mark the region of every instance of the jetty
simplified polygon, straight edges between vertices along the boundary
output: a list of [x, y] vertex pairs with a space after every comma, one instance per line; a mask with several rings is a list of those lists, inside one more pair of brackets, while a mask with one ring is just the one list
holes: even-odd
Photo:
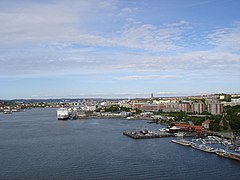
[[173, 139], [174, 140], [170, 140], [174, 143], [179, 144], [181, 145], [190, 147], [204, 152], [213, 153], [219, 156], [224, 157], [226, 158], [235, 160], [240, 161], [240, 154], [235, 152], [227, 151], [223, 149], [214, 149], [213, 147], [205, 145], [206, 144], [199, 144], [189, 141], [188, 141], [184, 139], [177, 140]]
[[158, 138], [169, 137], [173, 137], [174, 135], [169, 133], [157, 132], [153, 132], [146, 129], [138, 131], [127, 131], [123, 132], [123, 135], [127, 136], [134, 139], [143, 139]]

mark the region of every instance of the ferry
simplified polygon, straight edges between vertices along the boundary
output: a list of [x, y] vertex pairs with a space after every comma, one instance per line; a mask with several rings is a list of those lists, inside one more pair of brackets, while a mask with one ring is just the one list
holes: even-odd
[[57, 119], [60, 120], [68, 120], [70, 118], [70, 114], [67, 108], [59, 108], [57, 111]]

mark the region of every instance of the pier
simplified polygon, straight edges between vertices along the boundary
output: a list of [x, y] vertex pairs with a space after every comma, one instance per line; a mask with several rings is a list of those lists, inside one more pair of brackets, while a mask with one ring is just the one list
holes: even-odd
[[146, 130], [141, 130], [143, 131], [127, 131], [123, 132], [123, 135], [127, 136], [134, 139], [143, 139], [158, 138], [169, 137], [173, 137], [174, 135], [175, 134], [166, 133], [158, 132], [154, 132]]

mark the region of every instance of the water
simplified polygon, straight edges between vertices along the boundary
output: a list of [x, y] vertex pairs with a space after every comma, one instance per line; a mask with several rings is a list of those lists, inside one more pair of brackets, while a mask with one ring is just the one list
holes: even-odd
[[220, 157], [214, 154], [205, 153], [191, 148], [182, 146], [172, 143], [170, 138], [135, 140], [122, 135], [124, 130], [148, 127], [151, 129], [159, 129], [162, 125], [148, 124], [144, 121], [108, 119], [97, 119], [66, 121], [56, 121], [56, 109], [32, 109], [25, 112], [14, 113], [9, 115], [0, 113], [0, 179], [239, 179], [240, 173], [240, 163], [236, 161]]

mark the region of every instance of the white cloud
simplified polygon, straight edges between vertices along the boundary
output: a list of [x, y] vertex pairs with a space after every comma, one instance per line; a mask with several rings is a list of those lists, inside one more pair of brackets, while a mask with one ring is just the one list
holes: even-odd
[[[102, 1], [93, 0], [91, 1], [57, 1], [57, 3], [53, 1], [46, 3], [27, 2], [22, 4], [20, 3], [20, 7], [5, 8], [1, 9], [0, 16], [0, 39], [3, 43], [0, 45], [7, 44], [13, 44], [18, 43], [22, 44], [29, 43], [34, 43], [63, 42], [75, 42], [82, 33], [88, 31], [88, 26], [87, 28], [88, 21], [95, 21], [93, 20], [101, 11], [106, 13], [110, 11], [114, 8], [115, 1]], [[102, 17], [105, 14], [101, 14]]]
[[178, 41], [182, 38], [181, 31], [182, 31], [180, 27], [175, 27], [175, 25], [172, 27], [162, 27], [158, 28], [155, 26], [148, 24], [141, 24], [137, 26], [136, 25], [126, 28], [122, 31], [119, 32], [116, 36], [107, 38], [103, 36], [91, 34], [79, 34], [76, 40], [81, 44], [96, 46], [115, 47], [122, 47], [142, 49], [153, 51], [164, 51], [175, 50], [181, 48], [176, 45]]
[[[179, 42], [183, 42], [186, 36], [185, 31], [189, 31], [191, 23], [183, 20], [177, 21], [173, 23], [169, 23], [154, 25], [141, 22], [131, 16], [123, 17], [118, 17], [118, 13], [133, 14], [137, 9], [127, 7], [123, 8], [119, 8], [116, 1], [55, 1], [58, 3], [31, 3], [10, 9], [6, 8], [1, 9], [0, 14], [0, 36], [1, 46], [0, 61], [0, 76], [30, 76], [35, 75], [44, 76], [46, 75], [96, 73], [135, 72], [154, 72], [187, 71], [201, 70], [205, 72], [209, 70], [214, 71], [221, 70], [226, 74], [232, 73], [239, 76], [240, 60], [239, 50], [240, 46], [240, 25], [236, 23], [235, 27], [229, 28], [220, 28], [208, 35], [209, 43], [213, 44], [216, 48], [203, 51], [198, 51], [188, 50], [181, 54], [180, 50], [184, 49], [184, 42], [182, 46], [179, 46]], [[117, 31], [110, 33], [102, 31], [102, 27], [98, 25], [100, 19], [109, 22], [109, 29], [113, 28], [111, 17], [117, 18], [122, 18], [121, 24], [117, 27]], [[126, 74], [119, 79], [128, 80], [126, 79], [139, 80], [153, 78], [175, 78], [155, 75], [137, 76], [129, 76]], [[95, 23], [97, 28], [95, 31], [91, 31], [93, 26]], [[113, 15], [115, 11], [117, 15]]]
[[[222, 52], [210, 50], [211, 51], [199, 51], [184, 53], [180, 53], [173, 55], [152, 55], [144, 53], [145, 52], [139, 53], [113, 52], [104, 51], [93, 48], [76, 48], [72, 47], [64, 49], [56, 44], [57, 48], [35, 49], [22, 50], [22, 49], [9, 50], [5, 52], [0, 53], [0, 60], [1, 64], [0, 69], [0, 76], [31, 76], [35, 75], [39, 76], [56, 75], [69, 75], [74, 74], [78, 75], [83, 74], [111, 73], [116, 74], [128, 73], [135, 74], [144, 73], [144, 75], [140, 74], [135, 76], [126, 75], [122, 75], [117, 79], [128, 80], [142, 80], [152, 78], [176, 78], [172, 72], [185, 71], [194, 75], [194, 71], [204, 71], [207, 75], [211, 72], [221, 72], [222, 75], [240, 76], [239, 67], [240, 69], [240, 55], [227, 52]], [[153, 71], [156, 74], [152, 75]], [[161, 73], [161, 75], [155, 75]]]
[[128, 76], [118, 77], [114, 79], [123, 80], [141, 80], [156, 79], [168, 79], [177, 78], [177, 76], [173, 75], [137, 75], [133, 76]]
[[[61, 1], [57, 3], [33, 3], [25, 4], [20, 7], [11, 9], [3, 9], [0, 13], [0, 36], [1, 46], [7, 45], [24, 44], [34, 44], [62, 42], [65, 43], [76, 43], [84, 45], [104, 47], [119, 47], [135, 48], [153, 51], [164, 51], [175, 50], [180, 48], [176, 43], [183, 37], [182, 32], [184, 27], [188, 26], [188, 22], [182, 21], [170, 24], [166, 24], [162, 26], [155, 26], [150, 24], [138, 23], [133, 19], [130, 23], [131, 16], [128, 16], [136, 11], [136, 8], [132, 8], [126, 7], [121, 9], [116, 6], [117, 1], [94, 1], [73, 1], [69, 2], [65, 1]], [[118, 25], [117, 33], [109, 33], [101, 32], [105, 29], [102, 25], [107, 24], [110, 30], [114, 25], [112, 19], [117, 18], [114, 14], [119, 12], [124, 14], [128, 17], [122, 17], [121, 25]], [[93, 28], [97, 25], [97, 29]], [[108, 22], [103, 22], [103, 19]]]
[[208, 35], [209, 43], [215, 45], [216, 48], [221, 50], [238, 51], [239, 53], [240, 49], [240, 22], [237, 22], [233, 27], [229, 28], [219, 28], [212, 33]]
[[114, 38], [113, 40], [116, 45], [125, 46], [123, 47], [137, 48], [154, 51], [164, 51], [175, 50], [179, 48], [176, 44], [182, 37], [181, 32], [181, 28], [177, 27], [157, 27], [153, 25], [149, 24], [140, 24], [142, 25], [130, 27], [124, 30], [119, 37]]

